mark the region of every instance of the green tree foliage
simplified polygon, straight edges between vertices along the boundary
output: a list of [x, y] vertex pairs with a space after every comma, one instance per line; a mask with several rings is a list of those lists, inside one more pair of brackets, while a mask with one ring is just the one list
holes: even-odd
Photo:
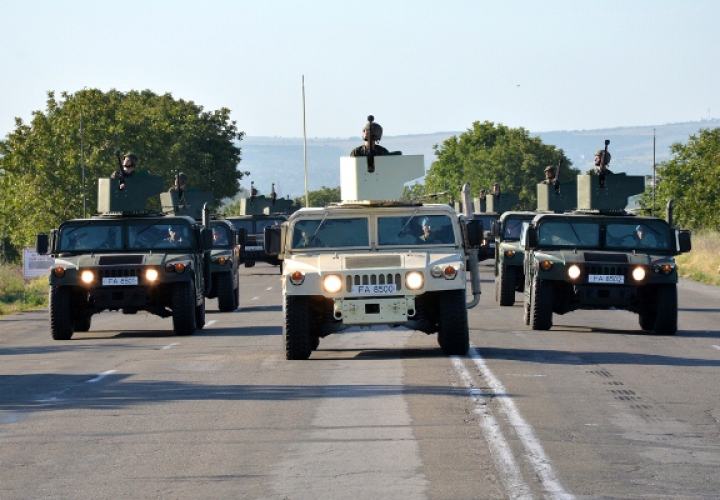
[[545, 145], [538, 137], [531, 137], [523, 127], [514, 129], [487, 121], [482, 122], [476, 121], [466, 133], [446, 139], [441, 146], [434, 145], [436, 158], [425, 179], [425, 191], [429, 193], [446, 192], [459, 201], [462, 185], [466, 182], [470, 182], [472, 197], [477, 197], [480, 189], [487, 189], [490, 194], [492, 183], [499, 182], [503, 193], [515, 193], [519, 199], [518, 208], [534, 210], [537, 205], [537, 192], [536, 185], [544, 179], [544, 168], [549, 165], [561, 165], [560, 181], [573, 178], [580, 172], [576, 169], [570, 168], [571, 162], [564, 154], [562, 150], [550, 145]]
[[417, 182], [409, 186], [405, 186], [403, 192], [403, 199], [410, 200], [421, 200], [425, 199], [425, 195], [426, 193], [425, 188], [425, 184], [421, 184]]
[[[308, 195], [310, 207], [323, 207], [329, 203], [341, 201], [341, 192], [340, 187], [332, 188], [326, 186], [322, 186], [321, 189], [314, 191], [309, 191]], [[294, 204], [298, 206], [305, 207], [305, 196], [294, 198]]]
[[[720, 230], [720, 220], [717, 216], [720, 212], [720, 198], [717, 192], [717, 181], [720, 176], [720, 128], [713, 129], [701, 129], [697, 135], [690, 136], [687, 144], [675, 143], [670, 148], [672, 159], [659, 164], [656, 171], [658, 181], [655, 193], [655, 214], [662, 217], [668, 200], [674, 200], [674, 222], [681, 227], [692, 229], [705, 229]], [[652, 187], [650, 183], [641, 199], [641, 206], [648, 211], [652, 209]]]
[[174, 183], [174, 169], [180, 169], [189, 176], [189, 187], [212, 192], [217, 200], [235, 196], [244, 173], [238, 170], [241, 152], [235, 141], [245, 136], [230, 119], [230, 110], [225, 108], [209, 112], [191, 101], [176, 100], [170, 94], [158, 95], [148, 90], [124, 93], [114, 90], [105, 93], [96, 89], [85, 89], [74, 94], [64, 93], [59, 101], [53, 92], [48, 92], [46, 111], [35, 111], [29, 125], [17, 118], [15, 128], [0, 145], [0, 169], [5, 170], [0, 180], [0, 232], [9, 236], [14, 245], [27, 245], [33, 243], [35, 233], [47, 231], [67, 219], [83, 216], [83, 196], [82, 163], [85, 165], [85, 194], [87, 215], [94, 214], [96, 206], [97, 179], [109, 176], [118, 168], [114, 150], [135, 152], [140, 157], [139, 170], [147, 169], [152, 175], [164, 177], [167, 189]]

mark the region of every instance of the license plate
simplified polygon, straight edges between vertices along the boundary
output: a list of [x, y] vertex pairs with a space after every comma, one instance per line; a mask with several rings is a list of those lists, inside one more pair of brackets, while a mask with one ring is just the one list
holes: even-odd
[[620, 284], [624, 284], [624, 276], [620, 275], [589, 275], [589, 283], [601, 283]]
[[109, 277], [101, 279], [104, 286], [133, 285], [138, 285], [138, 277]]
[[247, 246], [243, 248], [245, 249], [243, 250], [250, 251], [261, 251], [263, 250], [263, 246]]
[[383, 285], [352, 285], [352, 293], [360, 295], [375, 295], [392, 294], [396, 292], [396, 288], [395, 284], [387, 284]]

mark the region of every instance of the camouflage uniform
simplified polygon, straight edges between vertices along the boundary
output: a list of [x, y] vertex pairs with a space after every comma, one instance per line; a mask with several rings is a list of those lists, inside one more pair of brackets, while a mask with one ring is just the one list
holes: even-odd
[[[368, 150], [364, 144], [354, 149], [350, 152], [350, 156], [356, 157], [357, 156], [367, 156]], [[373, 149], [376, 156], [389, 154], [388, 150], [382, 146], [376, 144]]]

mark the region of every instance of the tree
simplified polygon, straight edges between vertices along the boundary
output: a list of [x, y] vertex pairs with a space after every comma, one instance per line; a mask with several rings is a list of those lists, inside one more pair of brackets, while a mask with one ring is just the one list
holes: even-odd
[[[341, 201], [341, 196], [340, 187], [332, 188], [326, 186], [322, 186], [321, 189], [314, 191], [309, 191], [308, 195], [310, 207], [322, 207], [330, 203]], [[303, 196], [294, 199], [294, 205], [305, 207], [305, 197]]]
[[[134, 152], [140, 157], [139, 169], [148, 169], [152, 175], [164, 177], [167, 189], [173, 184], [175, 168], [189, 175], [189, 186], [214, 193], [216, 200], [236, 195], [244, 173], [236, 168], [241, 159], [241, 151], [234, 141], [241, 140], [245, 133], [238, 131], [227, 107], [210, 113], [191, 101], [176, 100], [170, 94], [158, 95], [148, 90], [124, 93], [114, 90], [104, 93], [97, 89], [86, 89], [73, 94], [63, 92], [60, 100], [56, 100], [54, 92], [49, 92], [45, 111], [35, 111], [29, 125], [16, 118], [16, 127], [0, 145], [0, 167], [5, 173], [0, 179], [0, 233], [6, 233], [15, 245], [29, 245], [37, 232], [46, 232], [64, 220], [94, 213], [96, 206], [97, 178], [109, 176], [118, 167], [113, 151]], [[83, 163], [85, 180], [83, 191]]]
[[536, 185], [544, 179], [544, 168], [549, 165], [561, 165], [561, 181], [572, 178], [580, 172], [576, 169], [570, 167], [571, 163], [562, 150], [550, 145], [545, 145], [538, 137], [530, 137], [528, 131], [523, 128], [512, 129], [500, 124], [476, 121], [466, 133], [446, 139], [441, 146], [434, 145], [436, 159], [431, 166], [425, 181], [425, 193], [433, 193], [445, 191], [459, 201], [462, 185], [466, 182], [470, 182], [473, 197], [477, 197], [480, 189], [487, 189], [490, 194], [492, 183], [499, 182], [503, 192], [516, 194], [519, 199], [518, 208], [534, 210], [537, 205], [537, 194]]
[[[717, 194], [717, 180], [720, 175], [720, 128], [713, 129], [701, 129], [697, 135], [691, 135], [687, 144], [675, 143], [670, 148], [672, 158], [657, 167], [657, 185], [655, 191], [655, 214], [662, 216], [667, 200], [674, 200], [674, 220], [679, 226], [694, 229], [709, 229], [720, 230], [720, 221], [717, 216], [720, 211], [720, 198]], [[650, 184], [641, 198], [640, 205], [648, 211], [652, 210], [652, 185]]]

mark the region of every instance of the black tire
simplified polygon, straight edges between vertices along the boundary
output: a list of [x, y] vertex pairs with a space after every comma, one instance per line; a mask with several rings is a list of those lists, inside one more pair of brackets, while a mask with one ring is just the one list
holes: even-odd
[[316, 336], [317, 335], [312, 335], [311, 338], [311, 349], [314, 351], [318, 349], [320, 341], [320, 337]]
[[172, 312], [173, 326], [175, 334], [179, 336], [185, 336], [194, 334], [196, 327], [196, 316], [195, 289], [193, 281], [174, 283], [172, 291]]
[[196, 319], [196, 329], [203, 330], [206, 320], [206, 307], [204, 297], [200, 305], [196, 305], [196, 311], [195, 315]]
[[465, 290], [451, 290], [439, 293], [440, 310], [438, 340], [441, 349], [445, 355], [466, 355], [469, 349], [469, 332], [467, 315], [466, 296]]
[[638, 297], [639, 303], [639, 308], [638, 312], [639, 320], [639, 324], [642, 330], [651, 331], [655, 329], [655, 321], [657, 313], [656, 300], [655, 294], [653, 293], [654, 289], [649, 286], [640, 288]]
[[291, 360], [304, 360], [309, 358], [312, 351], [312, 344], [310, 332], [310, 318], [309, 299], [305, 296], [285, 296], [285, 320], [283, 330], [283, 335], [285, 346], [286, 359]]
[[675, 284], [663, 284], [656, 287], [656, 307], [655, 326], [654, 330], [656, 335], [660, 335], [671, 336], [676, 334], [677, 330], [677, 311], [678, 307], [677, 298], [677, 288]]
[[51, 286], [49, 294], [50, 326], [53, 340], [71, 340], [73, 333], [73, 323], [71, 319], [71, 294], [70, 289], [59, 286]]
[[73, 320], [73, 332], [86, 332], [90, 330], [91, 326], [91, 316], [87, 316], [80, 319]]
[[235, 304], [233, 282], [233, 274], [226, 272], [224, 272], [217, 275], [217, 294], [218, 307], [221, 312], [230, 312], [235, 310]]
[[512, 266], [501, 265], [499, 269], [498, 285], [499, 289], [498, 293], [499, 297], [499, 306], [513, 306], [515, 302], [516, 277], [516, 268]]
[[553, 292], [551, 283], [543, 280], [536, 279], [533, 283], [531, 294], [530, 321], [530, 325], [533, 330], [549, 330], [552, 326], [552, 312]]
[[531, 314], [530, 313], [531, 307], [529, 297], [525, 294], [523, 306], [524, 306], [524, 321], [525, 325], [529, 325], [530, 323], [530, 318]]
[[238, 279], [237, 282], [237, 286], [234, 290], [233, 292], [233, 296], [234, 310], [236, 310], [239, 308], [240, 292], [240, 283]]

